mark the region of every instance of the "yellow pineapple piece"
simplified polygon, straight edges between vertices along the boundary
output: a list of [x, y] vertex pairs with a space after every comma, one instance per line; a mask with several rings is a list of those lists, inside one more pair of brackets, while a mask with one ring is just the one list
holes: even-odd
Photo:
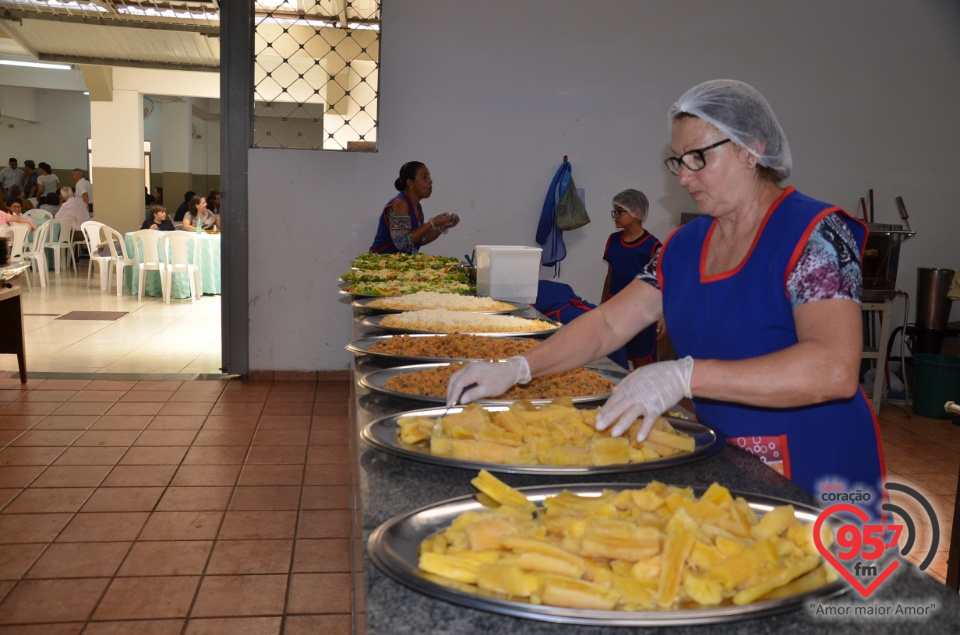
[[432, 455], [448, 457], [452, 455], [453, 449], [453, 439], [448, 437], [432, 436], [430, 439], [430, 451]]
[[523, 422], [518, 418], [512, 409], [507, 409], [509, 410], [494, 413], [493, 418], [496, 423], [504, 429], [509, 432], [522, 435], [525, 427]]
[[649, 486], [641, 490], [631, 490], [631, 496], [634, 504], [641, 509], [648, 512], [653, 511], [665, 503], [665, 498], [653, 488]]
[[739, 552], [726, 558], [708, 570], [711, 575], [719, 579], [726, 589], [730, 590], [735, 588], [754, 577], [766, 568], [777, 563], [779, 558], [772, 541], [768, 539], [751, 544]]
[[654, 443], [658, 445], [689, 453], [695, 451], [695, 439], [691, 436], [680, 433], [663, 431], [652, 429], [644, 443]]
[[708, 501], [722, 508], [729, 510], [734, 504], [734, 500], [729, 490], [725, 487], [714, 482], [704, 493], [701, 497], [701, 501]]
[[495, 428], [496, 427], [490, 427], [476, 432], [475, 440], [481, 442], [486, 442], [513, 447], [520, 447], [523, 443], [522, 435]]
[[792, 505], [777, 506], [763, 515], [757, 524], [753, 525], [750, 529], [750, 535], [757, 540], [762, 540], [776, 536], [778, 536], [786, 530], [795, 520], [795, 511]]
[[[821, 565], [812, 571], [784, 585], [777, 588], [757, 599], [767, 600], [771, 600], [803, 594], [819, 588], [833, 581], [836, 573], [833, 569], [825, 565]], [[832, 572], [834, 576], [832, 580], [831, 576]]]
[[641, 580], [623, 576], [614, 576], [610, 582], [610, 588], [619, 594], [619, 604], [626, 610], [632, 611], [643, 610], [653, 610], [656, 606], [657, 582], [652, 580]]
[[503, 535], [501, 538], [501, 546], [512, 551], [520, 553], [525, 552], [539, 553], [552, 558], [564, 560], [572, 565], [582, 569], [586, 566], [583, 558], [565, 550], [557, 544], [552, 544], [544, 540], [538, 540], [521, 537], [514, 535]]
[[661, 563], [662, 559], [660, 555], [656, 555], [636, 562], [631, 570], [631, 576], [638, 580], [649, 581], [658, 584], [660, 576]]
[[522, 455], [519, 447], [514, 447], [486, 441], [466, 439], [453, 439], [451, 456], [456, 459], [489, 463], [506, 464], [515, 464], [521, 461]]
[[649, 527], [640, 527], [628, 521], [608, 520], [596, 520], [589, 524], [582, 535], [580, 555], [637, 561], [649, 557], [657, 553], [660, 547], [660, 533], [657, 529]]
[[501, 563], [514, 565], [525, 571], [556, 574], [576, 578], [581, 577], [586, 569], [585, 563], [574, 564], [565, 559], [557, 558], [534, 552], [522, 552], [515, 555], [502, 556]]
[[540, 593], [543, 603], [555, 606], [593, 610], [611, 610], [615, 608], [620, 595], [615, 591], [586, 581], [551, 575], [542, 575], [541, 580], [542, 585]]
[[505, 565], [496, 563], [481, 566], [476, 575], [476, 583], [479, 588], [507, 595], [521, 597], [528, 597], [538, 590], [540, 583], [538, 576], [527, 573], [515, 565]]
[[681, 577], [686, 565], [686, 561], [697, 539], [698, 532], [693, 519], [681, 508], [676, 511], [671, 519], [667, 524], [663, 547], [660, 576], [657, 598], [657, 604], [661, 607], [666, 608], [672, 606], [677, 598]]
[[598, 466], [609, 465], [624, 464], [629, 462], [629, 451], [630, 443], [628, 439], [623, 437], [596, 437], [590, 443], [590, 449], [591, 463]]
[[419, 568], [424, 571], [445, 577], [459, 582], [471, 584], [476, 583], [478, 572], [483, 564], [475, 560], [453, 554], [421, 553], [419, 560]]
[[743, 605], [751, 603], [775, 589], [784, 585], [813, 570], [821, 563], [818, 556], [809, 555], [780, 567], [771, 572], [758, 582], [742, 590], [733, 597], [733, 603], [737, 605]]
[[514, 525], [505, 519], [497, 518], [490, 518], [468, 525], [465, 529], [468, 547], [472, 551], [496, 550], [500, 547], [502, 536], [515, 531]]
[[555, 445], [546, 452], [545, 464], [557, 466], [581, 466], [591, 465], [591, 455], [589, 449], [570, 445]]
[[485, 470], [481, 470], [476, 478], [471, 480], [471, 484], [477, 489], [486, 494], [491, 498], [504, 505], [512, 505], [533, 511], [536, 507], [533, 503], [526, 498], [521, 492], [507, 485]]
[[711, 606], [719, 604], [724, 599], [724, 590], [722, 585], [719, 581], [704, 574], [699, 574], [687, 569], [683, 575], [683, 587], [684, 591], [691, 599], [700, 604], [706, 606]]
[[709, 545], [699, 540], [695, 543], [687, 562], [698, 569], [706, 569], [717, 564], [726, 557], [715, 545]]
[[403, 417], [398, 420], [398, 436], [402, 442], [410, 444], [416, 444], [421, 442], [430, 438], [434, 426], [434, 422], [431, 418], [419, 417]]

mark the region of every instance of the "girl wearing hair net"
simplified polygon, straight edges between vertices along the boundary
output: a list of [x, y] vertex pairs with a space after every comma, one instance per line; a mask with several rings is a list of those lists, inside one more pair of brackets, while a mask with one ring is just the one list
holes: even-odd
[[685, 397], [692, 399], [699, 420], [751, 452], [814, 495], [826, 482], [871, 493], [873, 502], [881, 499], [884, 464], [876, 418], [858, 383], [862, 348], [860, 260], [867, 228], [842, 210], [782, 185], [793, 165], [787, 140], [766, 99], [750, 85], [730, 80], [712, 80], [688, 90], [669, 110], [672, 156], [664, 162], [703, 215], [674, 231], [639, 278], [609, 301], [569, 325], [531, 351], [502, 363], [473, 363], [450, 378], [447, 402], [465, 402], [500, 394], [515, 383], [529, 381], [531, 377], [568, 370], [602, 357], [663, 316], [680, 359], [640, 367], [622, 381], [599, 413], [596, 427], [620, 436], [641, 416], [637, 439], [645, 439], [657, 417]]

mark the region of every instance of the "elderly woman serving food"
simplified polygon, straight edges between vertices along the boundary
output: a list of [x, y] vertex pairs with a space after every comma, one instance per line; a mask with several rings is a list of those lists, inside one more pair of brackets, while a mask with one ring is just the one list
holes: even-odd
[[858, 382], [862, 346], [860, 257], [866, 235], [865, 227], [838, 207], [814, 199], [781, 184], [791, 173], [792, 161], [786, 137], [766, 99], [752, 87], [739, 81], [713, 80], [689, 89], [669, 110], [672, 155], [665, 163], [703, 215], [674, 231], [645, 270], [617, 296], [568, 325], [539, 346], [504, 363], [472, 363], [450, 379], [447, 402], [451, 404], [502, 393], [510, 384], [528, 382], [531, 377], [568, 370], [602, 357], [663, 316], [680, 359], [652, 364], [634, 371], [620, 383], [597, 417], [597, 427], [623, 435], [635, 418], [644, 417], [638, 436], [645, 439], [657, 417], [685, 397], [692, 399], [698, 418], [744, 449], [755, 453], [812, 494], [827, 482], [867, 488], [876, 495], [885, 472], [876, 419]]

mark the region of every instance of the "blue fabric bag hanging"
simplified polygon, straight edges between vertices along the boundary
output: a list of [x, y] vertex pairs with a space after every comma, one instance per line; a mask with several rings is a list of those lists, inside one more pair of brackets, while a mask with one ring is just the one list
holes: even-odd
[[555, 267], [554, 278], [559, 274], [559, 262], [565, 258], [566, 251], [562, 236], [562, 231], [556, 227], [556, 208], [567, 188], [571, 179], [572, 167], [565, 156], [564, 160], [553, 178], [546, 194], [536, 234], [536, 242], [542, 248], [541, 259], [541, 265], [547, 267]]

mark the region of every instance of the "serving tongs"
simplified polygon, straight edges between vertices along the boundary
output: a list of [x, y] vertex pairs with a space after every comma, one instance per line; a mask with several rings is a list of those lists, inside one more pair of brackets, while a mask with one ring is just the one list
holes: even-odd
[[908, 231], [912, 231], [909, 222], [909, 218], [902, 196], [897, 196], [895, 200], [897, 205], [898, 211], [901, 218], [904, 222], [905, 226]]

